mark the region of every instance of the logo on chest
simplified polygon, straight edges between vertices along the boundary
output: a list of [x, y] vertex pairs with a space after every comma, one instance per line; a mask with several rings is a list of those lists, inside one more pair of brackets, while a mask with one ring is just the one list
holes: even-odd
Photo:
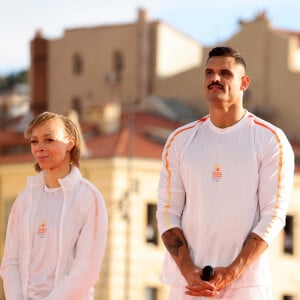
[[216, 164], [214, 167], [213, 172], [212, 170], [211, 178], [216, 181], [220, 181], [218, 180], [222, 179], [223, 174], [221, 165], [220, 164]]
[[37, 230], [37, 235], [41, 237], [44, 237], [47, 231], [46, 221], [45, 223], [45, 221], [41, 221], [40, 224], [40, 225]]

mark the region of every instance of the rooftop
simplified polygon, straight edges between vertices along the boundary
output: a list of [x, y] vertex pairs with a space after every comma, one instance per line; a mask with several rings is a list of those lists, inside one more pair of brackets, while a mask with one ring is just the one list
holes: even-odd
[[[81, 128], [88, 151], [88, 158], [99, 158], [119, 156], [123, 157], [127, 156], [132, 157], [160, 159], [163, 146], [168, 134], [183, 123], [169, 120], [161, 116], [145, 112], [136, 112], [131, 115], [128, 113], [123, 113], [121, 117], [120, 127], [118, 131], [110, 134], [98, 134], [94, 125], [86, 122], [82, 124]], [[24, 138], [22, 133], [10, 130], [2, 130], [0, 133], [0, 149], [1, 153], [0, 160], [0, 164], [9, 163], [16, 163], [29, 162], [33, 161], [30, 151], [29, 141]]]

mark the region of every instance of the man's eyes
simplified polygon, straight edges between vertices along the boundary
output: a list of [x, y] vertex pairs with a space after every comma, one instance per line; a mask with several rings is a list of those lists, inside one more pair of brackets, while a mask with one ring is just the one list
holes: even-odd
[[221, 74], [226, 76], [230, 76], [232, 74], [228, 71], [225, 70], [221, 72]]
[[210, 75], [214, 73], [213, 72], [209, 70], [208, 69], [205, 73], [206, 75]]
[[231, 72], [227, 70], [223, 70], [218, 73], [214, 73], [214, 72], [210, 70], [206, 70], [208, 71], [205, 71], [205, 75], [208, 76], [216, 74], [216, 75], [223, 76], [231, 76]]

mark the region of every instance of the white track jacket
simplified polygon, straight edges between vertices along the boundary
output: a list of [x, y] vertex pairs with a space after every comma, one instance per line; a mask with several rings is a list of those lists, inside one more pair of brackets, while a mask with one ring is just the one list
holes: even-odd
[[[240, 252], [243, 244], [250, 232], [254, 232], [270, 244], [284, 226], [289, 198], [293, 187], [294, 165], [294, 155], [291, 147], [283, 131], [248, 112], [244, 118], [234, 125], [223, 129], [215, 127], [207, 116], [195, 122], [190, 123], [174, 131], [170, 136], [164, 148], [162, 159], [163, 163], [158, 190], [158, 204], [157, 217], [160, 234], [169, 229], [175, 227], [181, 228], [185, 235], [192, 259], [197, 266], [202, 267], [209, 264], [214, 267], [227, 266], [235, 259]], [[270, 277], [265, 253], [246, 269], [244, 274], [233, 283], [229, 288], [237, 288], [255, 286], [268, 286]], [[186, 283], [171, 256], [167, 252], [162, 273], [162, 280], [170, 285], [184, 286]]]
[[[94, 290], [93, 286], [97, 280], [104, 255], [106, 243], [108, 218], [104, 200], [99, 191], [87, 180], [82, 177], [78, 168], [73, 167], [71, 173], [64, 178], [60, 180], [64, 197], [59, 227], [58, 257], [55, 276], [54, 289], [44, 300], [89, 300], [93, 299]], [[9, 218], [6, 237], [5, 249], [0, 271], [7, 300], [27, 300], [27, 290], [33, 238], [35, 213], [40, 195], [44, 185], [44, 175], [42, 171], [36, 176], [28, 177], [26, 189], [20, 193], [14, 204]]]

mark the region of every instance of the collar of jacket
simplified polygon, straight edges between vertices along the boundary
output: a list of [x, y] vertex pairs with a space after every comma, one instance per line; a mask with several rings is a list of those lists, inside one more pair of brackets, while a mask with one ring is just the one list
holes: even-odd
[[[73, 188], [81, 178], [81, 174], [79, 170], [76, 166], [72, 166], [71, 172], [63, 178], [59, 179], [60, 184], [64, 189]], [[33, 176], [29, 176], [27, 179], [27, 185], [31, 187], [35, 187], [39, 186], [44, 185], [45, 181], [44, 180], [44, 171], [40, 171], [37, 175]]]

